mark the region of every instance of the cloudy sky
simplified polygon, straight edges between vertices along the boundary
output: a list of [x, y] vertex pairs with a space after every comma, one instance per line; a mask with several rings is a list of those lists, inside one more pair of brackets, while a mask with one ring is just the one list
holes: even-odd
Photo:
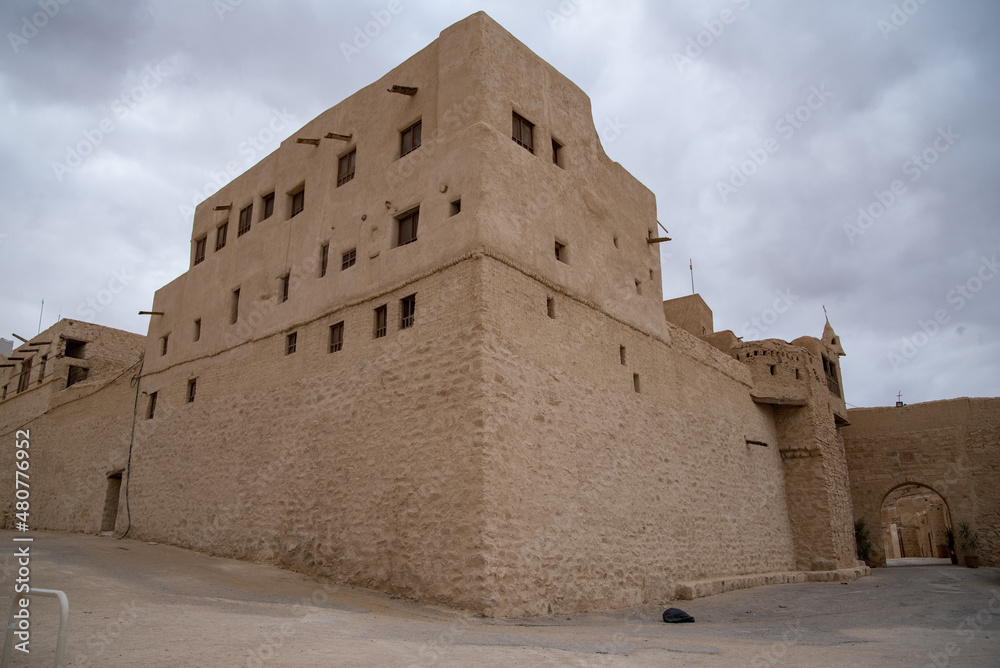
[[695, 287], [714, 310], [716, 330], [730, 329], [748, 339], [821, 335], [825, 307], [848, 352], [842, 364], [847, 402], [857, 406], [891, 405], [900, 390], [906, 403], [956, 397], [1000, 395], [1000, 182], [1000, 46], [996, 37], [1000, 6], [995, 0], [874, 0], [809, 3], [794, 0], [622, 1], [419, 1], [325, 2], [318, 0], [6, 0], [0, 9], [0, 103], [4, 119], [0, 126], [0, 260], [6, 277], [0, 295], [0, 337], [32, 334], [51, 325], [60, 315], [144, 333], [154, 290], [187, 270], [193, 205], [252, 165], [308, 120], [374, 80], [436, 38], [442, 28], [482, 9], [589, 94], [606, 152], [656, 193], [660, 219], [675, 241], [661, 246], [665, 298], [690, 294], [693, 258]]

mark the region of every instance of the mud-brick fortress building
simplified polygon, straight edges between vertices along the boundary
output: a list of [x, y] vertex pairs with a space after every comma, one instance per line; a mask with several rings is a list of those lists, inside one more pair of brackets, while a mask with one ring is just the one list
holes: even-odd
[[[7, 364], [0, 433], [30, 426], [38, 497], [52, 499], [32, 517], [37, 528], [114, 533], [282, 567], [499, 617], [619, 608], [770, 582], [846, 579], [868, 572], [856, 559], [850, 477], [842, 432], [850, 421], [841, 389], [839, 338], [828, 323], [820, 338], [742, 342], [729, 331], [715, 333], [712, 313], [698, 295], [662, 301], [657, 208], [651, 192], [604, 154], [583, 92], [481, 12], [443, 31], [438, 39], [385, 76], [300, 128], [269, 156], [196, 208], [189, 271], [155, 293], [146, 338], [64, 320], [15, 351]], [[89, 377], [67, 383], [80, 357], [91, 361]]]

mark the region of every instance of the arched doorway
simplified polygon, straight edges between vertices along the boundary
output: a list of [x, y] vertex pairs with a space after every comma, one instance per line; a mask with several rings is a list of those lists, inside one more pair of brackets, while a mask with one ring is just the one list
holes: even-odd
[[881, 507], [881, 534], [887, 565], [899, 565], [905, 562], [912, 563], [918, 559], [949, 559], [947, 530], [952, 526], [949, 507], [946, 500], [929, 486], [908, 482], [889, 491], [883, 500]]

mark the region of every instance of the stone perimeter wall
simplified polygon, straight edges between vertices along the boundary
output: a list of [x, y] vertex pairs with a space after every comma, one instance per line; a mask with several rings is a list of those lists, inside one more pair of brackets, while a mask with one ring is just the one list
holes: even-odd
[[[891, 491], [907, 484], [927, 486], [945, 499], [953, 527], [967, 520], [980, 535], [979, 557], [983, 566], [1000, 566], [1000, 398], [960, 398], [898, 407], [850, 409], [849, 414], [850, 426], [843, 429], [855, 518], [864, 519], [878, 537], [882, 502]], [[884, 565], [885, 551], [881, 541], [876, 540], [874, 559]]]

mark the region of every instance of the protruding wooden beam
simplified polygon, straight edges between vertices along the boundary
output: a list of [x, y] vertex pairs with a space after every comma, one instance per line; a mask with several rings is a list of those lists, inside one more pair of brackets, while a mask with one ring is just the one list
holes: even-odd
[[347, 135], [329, 132], [323, 137], [329, 139], [334, 139], [344, 141], [348, 141], [352, 138], [353, 134], [347, 134]]
[[165, 315], [165, 312], [153, 311], [139, 311], [138, 315], [157, 315], [161, 316]]
[[214, 209], [215, 211], [230, 210], [232, 209], [232, 204], [230, 203], [231, 204], [219, 205], [215, 206]]
[[29, 345], [34, 346], [51, 345], [51, 341], [33, 341], [29, 343]]
[[647, 243], [651, 245], [652, 244], [664, 242], [671, 241], [672, 239], [668, 237], [655, 237], [647, 239]]
[[747, 445], [751, 444], [765, 447], [769, 447], [768, 443], [762, 441], [751, 439], [746, 438], [745, 440]]
[[316, 138], [296, 138], [296, 143], [301, 144], [307, 144], [317, 146], [320, 144], [320, 139]]
[[418, 89], [417, 87], [413, 87], [394, 85], [391, 88], [387, 89], [388, 92], [401, 94], [409, 96], [413, 96], [417, 93]]
[[12, 333], [13, 336], [18, 339], [24, 343], [28, 343], [29, 341], [25, 338], [15, 333]]

